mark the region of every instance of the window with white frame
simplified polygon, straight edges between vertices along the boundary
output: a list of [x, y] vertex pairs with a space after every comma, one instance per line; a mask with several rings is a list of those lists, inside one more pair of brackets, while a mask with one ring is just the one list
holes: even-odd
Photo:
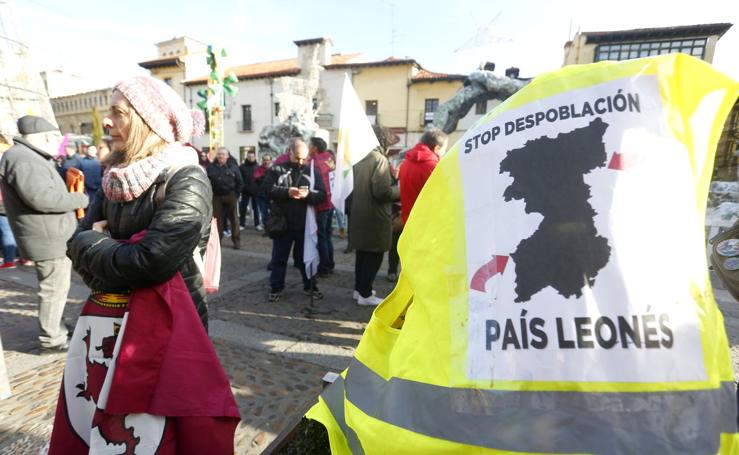
[[703, 59], [705, 55], [706, 42], [706, 38], [701, 38], [697, 39], [693, 39], [662, 41], [656, 41], [629, 43], [603, 44], [597, 46], [595, 52], [595, 62], [606, 60], [612, 60], [619, 61], [679, 52], [694, 56]]
[[433, 122], [435, 112], [438, 108], [439, 100], [435, 98], [433, 99], [425, 99], [424, 108], [424, 126], [432, 122]]

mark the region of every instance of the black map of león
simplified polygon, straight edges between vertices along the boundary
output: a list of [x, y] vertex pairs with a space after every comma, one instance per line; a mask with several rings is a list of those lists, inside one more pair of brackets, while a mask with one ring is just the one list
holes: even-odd
[[543, 220], [532, 236], [521, 241], [511, 256], [515, 262], [517, 303], [528, 301], [535, 294], [550, 285], [567, 299], [572, 296], [581, 297], [584, 285], [593, 286], [597, 272], [606, 265], [610, 256], [610, 248], [606, 238], [598, 235], [594, 223], [595, 210], [587, 202], [591, 195], [589, 186], [585, 184], [584, 175], [606, 164], [607, 155], [602, 137], [609, 125], [599, 117], [586, 126], [567, 133], [560, 133], [556, 138], [542, 137], [526, 142], [522, 148], [510, 150], [500, 164], [500, 173], [508, 172], [513, 179], [513, 183], [503, 193], [505, 201], [524, 200], [526, 213], [538, 212], [543, 215]]

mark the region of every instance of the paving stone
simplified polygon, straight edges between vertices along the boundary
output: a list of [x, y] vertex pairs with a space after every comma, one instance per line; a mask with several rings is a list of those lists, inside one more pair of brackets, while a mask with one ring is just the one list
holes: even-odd
[[311, 405], [322, 388], [321, 378], [325, 372], [325, 368], [277, 355], [245, 348], [241, 345], [215, 338], [214, 345], [229, 378], [233, 391], [242, 414], [242, 421], [239, 425], [236, 437], [236, 453], [258, 454], [282, 431], [291, 419], [303, 414]]

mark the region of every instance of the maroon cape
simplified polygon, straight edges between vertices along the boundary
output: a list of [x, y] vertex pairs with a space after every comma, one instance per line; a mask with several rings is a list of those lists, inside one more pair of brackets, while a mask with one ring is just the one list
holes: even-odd
[[[201, 323], [181, 275], [177, 273], [168, 281], [148, 289], [137, 289], [132, 293], [126, 310], [111, 309], [94, 302], [92, 297], [85, 304], [73, 337], [57, 407], [49, 455], [94, 453], [125, 444], [125, 453], [188, 454], [234, 454], [234, 433], [240, 417], [229, 383], [209, 338]], [[119, 322], [125, 311], [129, 314], [122, 327]], [[113, 327], [107, 337], [101, 327]], [[122, 337], [120, 345], [113, 348], [118, 335]], [[108, 376], [108, 368], [113, 365], [115, 370]], [[100, 395], [106, 381], [109, 388]], [[78, 372], [80, 365], [86, 372]]]

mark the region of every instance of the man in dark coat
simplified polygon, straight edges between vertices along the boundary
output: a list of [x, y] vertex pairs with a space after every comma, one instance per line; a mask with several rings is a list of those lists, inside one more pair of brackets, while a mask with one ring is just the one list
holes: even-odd
[[316, 299], [323, 298], [314, 281], [308, 278], [303, 260], [303, 253], [305, 232], [306, 212], [325, 199], [326, 193], [322, 179], [305, 164], [308, 157], [308, 146], [300, 139], [293, 139], [288, 150], [289, 160], [279, 165], [275, 164], [267, 173], [263, 185], [272, 202], [272, 211], [283, 214], [287, 222], [287, 232], [273, 240], [273, 248], [272, 252], [269, 301], [276, 302], [285, 286], [288, 257], [292, 248], [294, 262], [299, 267], [303, 282], [304, 292]]
[[94, 196], [101, 184], [102, 176], [102, 170], [100, 162], [97, 157], [97, 148], [91, 144], [86, 150], [83, 157], [79, 161], [79, 169], [84, 173], [84, 181], [85, 193], [91, 198]]
[[67, 350], [67, 328], [61, 321], [71, 281], [71, 262], [66, 256], [66, 242], [74, 232], [77, 225], [74, 210], [88, 206], [88, 197], [81, 193], [69, 193], [54, 164], [53, 157], [57, 152], [61, 139], [58, 129], [45, 119], [33, 116], [26, 116], [18, 119], [18, 129], [23, 137], [14, 138], [14, 146], [6, 151], [0, 163], [0, 183], [6, 212], [21, 256], [34, 261], [39, 285], [39, 318], [40, 332], [39, 339], [42, 351], [57, 352]]
[[251, 201], [254, 224], [255, 229], [265, 221], [260, 219], [257, 201], [257, 196], [258, 188], [254, 178], [254, 173], [258, 166], [256, 158], [256, 152], [250, 150], [247, 153], [245, 161], [239, 167], [243, 182], [240, 201], [239, 202], [239, 220], [241, 228], [245, 228], [245, 220], [247, 209]]
[[213, 213], [217, 220], [219, 235], [222, 240], [224, 233], [224, 222], [226, 218], [230, 221], [230, 225], [232, 229], [231, 238], [235, 249], [240, 249], [240, 234], [239, 225], [237, 219], [237, 202], [238, 194], [242, 191], [243, 183], [241, 173], [235, 162], [229, 162], [230, 152], [224, 147], [220, 147], [217, 152], [215, 161], [208, 166], [207, 171], [207, 175], [210, 180], [213, 191]]
[[62, 178], [66, 181], [67, 170], [73, 167], [77, 169], [81, 169], [81, 163], [82, 159], [77, 152], [77, 147], [75, 143], [68, 143], [65, 148], [65, 155], [62, 162], [61, 173]]
[[354, 182], [349, 223], [349, 248], [356, 250], [355, 273], [355, 287], [354, 298], [359, 305], [378, 305], [383, 299], [375, 296], [372, 286], [383, 259], [384, 253], [390, 249], [392, 241], [392, 203], [399, 200], [399, 188], [394, 186], [389, 162], [386, 156], [387, 149], [381, 144], [353, 167]]

